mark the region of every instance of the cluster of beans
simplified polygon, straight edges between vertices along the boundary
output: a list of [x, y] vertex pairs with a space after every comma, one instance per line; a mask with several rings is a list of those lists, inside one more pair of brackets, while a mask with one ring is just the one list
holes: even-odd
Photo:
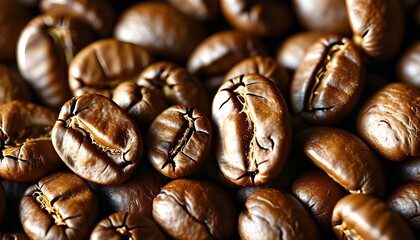
[[83, 0], [0, 0], [0, 239], [328, 239], [420, 239], [420, 74], [420, 2], [415, 0]]

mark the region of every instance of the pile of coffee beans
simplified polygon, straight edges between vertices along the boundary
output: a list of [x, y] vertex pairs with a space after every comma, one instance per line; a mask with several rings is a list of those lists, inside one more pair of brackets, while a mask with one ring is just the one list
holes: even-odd
[[303, 239], [420, 239], [420, 1], [416, 0], [0, 0], [0, 239]]

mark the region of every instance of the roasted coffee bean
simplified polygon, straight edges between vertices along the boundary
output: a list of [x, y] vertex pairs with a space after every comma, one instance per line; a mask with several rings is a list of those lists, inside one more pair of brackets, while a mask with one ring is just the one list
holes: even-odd
[[420, 230], [420, 208], [419, 210], [420, 202], [420, 182], [410, 182], [412, 183], [407, 183], [401, 186], [394, 190], [392, 194], [388, 199], [387, 203], [393, 210], [401, 215], [408, 223], [413, 229]]
[[126, 111], [130, 116], [137, 124], [142, 134], [146, 133], [147, 129], [155, 117], [157, 116], [166, 109], [166, 104], [164, 100], [159, 93], [150, 89], [146, 87], [139, 86], [134, 82], [130, 81], [126, 81], [118, 85], [115, 89], [113, 93], [112, 100], [119, 105], [122, 109]]
[[325, 229], [330, 229], [331, 225], [331, 219], [333, 211], [335, 205], [345, 194], [340, 185], [339, 185], [326, 174], [324, 172], [317, 170], [312, 170], [302, 174], [296, 178], [292, 186], [292, 191], [294, 195], [309, 211], [319, 226]]
[[156, 222], [167, 234], [176, 239], [230, 239], [233, 235], [236, 223], [235, 216], [235, 209], [232, 201], [228, 195], [218, 187], [207, 182], [189, 179], [176, 179], [164, 186], [161, 191], [153, 201], [153, 217]]
[[6, 65], [0, 64], [0, 104], [6, 103], [15, 100], [25, 101], [30, 102], [32, 99], [32, 94], [29, 89], [25, 81], [16, 73], [12, 70], [7, 67]]
[[352, 193], [372, 194], [380, 197], [384, 192], [386, 184], [385, 174], [381, 165], [374, 152], [359, 138], [355, 135], [345, 130], [333, 127], [314, 127], [305, 130], [299, 134], [298, 141], [303, 152], [310, 158], [312, 162], [320, 168], [339, 184]]
[[347, 16], [346, 5], [345, 0], [293, 0], [293, 5], [297, 18], [299, 22], [302, 27], [308, 30], [315, 31], [321, 31], [327, 33], [334, 33], [342, 35], [351, 36], [351, 30]]
[[301, 117], [306, 121], [313, 124], [334, 124], [339, 122], [346, 117], [355, 106], [360, 98], [364, 84], [364, 67], [363, 60], [356, 46], [351, 40], [335, 35], [329, 35], [321, 38], [308, 49], [304, 58], [295, 73], [290, 88], [291, 104], [295, 113]]
[[243, 60], [232, 67], [229, 71], [225, 76], [225, 81], [240, 75], [251, 73], [259, 74], [267, 78], [272, 81], [281, 92], [286, 100], [288, 98], [290, 83], [290, 78], [288, 73], [285, 68], [281, 67], [274, 58], [267, 56], [255, 56]]
[[55, 124], [52, 131], [52, 139], [54, 147], [61, 158], [68, 167], [74, 172], [83, 178], [89, 181], [100, 184], [119, 184], [126, 180], [135, 170], [140, 162], [143, 150], [142, 143], [142, 138], [137, 127], [127, 114], [111, 100], [99, 94], [85, 94], [79, 97], [75, 97], [65, 103], [60, 112], [58, 119]]
[[152, 63], [153, 59], [148, 51], [141, 47], [130, 43], [122, 42], [113, 38], [97, 40], [87, 46], [74, 57], [69, 66], [69, 82], [70, 88], [74, 96], [79, 96], [86, 93], [99, 93], [111, 99], [114, 90], [118, 84], [127, 81], [134, 81], [143, 70], [147, 66]]
[[257, 74], [248, 74], [239, 76], [225, 82], [219, 89], [213, 101], [212, 117], [214, 124], [216, 158], [221, 171], [226, 178], [235, 184], [243, 186], [263, 185], [273, 180], [281, 171], [287, 159], [291, 144], [291, 127], [288, 109], [280, 92], [269, 79]]
[[319, 239], [319, 232], [315, 223], [306, 209], [296, 198], [286, 192], [275, 189], [267, 188], [258, 190], [249, 196], [245, 203], [246, 209], [239, 216], [238, 225], [238, 229], [241, 239], [299, 239], [312, 240]]
[[332, 219], [332, 227], [335, 234], [339, 239], [395, 239], [414, 240], [415, 238], [409, 227], [401, 217], [387, 206], [386, 203], [376, 198], [366, 194], [349, 194], [338, 201], [334, 209]]
[[219, 1], [209, 0], [168, 0], [168, 2], [181, 11], [201, 21], [213, 21], [217, 19], [219, 17], [220, 13], [220, 5]]
[[310, 31], [306, 32], [300, 32], [292, 35], [286, 38], [280, 45], [277, 50], [276, 57], [277, 61], [281, 67], [283, 67], [293, 73], [298, 67], [301, 61], [306, 53], [307, 49], [320, 38], [326, 34], [321, 32]]
[[210, 115], [210, 101], [204, 88], [202, 83], [195, 77], [188, 72], [185, 68], [170, 62], [157, 62], [149, 66], [142, 72], [137, 80], [137, 84], [157, 91], [163, 94], [167, 107], [179, 104], [197, 108], [204, 112], [205, 114]]
[[352, 29], [354, 42], [362, 48], [366, 56], [377, 62], [384, 62], [389, 60], [396, 55], [400, 48], [402, 43], [404, 32], [404, 18], [401, 3], [397, 0], [389, 0], [385, 1], [381, 0], [346, 0], [347, 13], [349, 22]]
[[98, 214], [98, 201], [93, 191], [85, 181], [73, 173], [64, 173], [60, 172], [48, 176], [42, 179], [38, 182], [28, 187], [20, 202], [19, 215], [24, 229], [27, 235], [32, 239], [86, 239], [95, 225]]
[[101, 200], [101, 203], [105, 212], [110, 214], [116, 212], [125, 212], [138, 213], [146, 216], [152, 219], [152, 206], [153, 200], [159, 193], [162, 187], [170, 181], [150, 166], [146, 167], [143, 167], [138, 170], [126, 181], [118, 185], [100, 186], [97, 190], [98, 195]]
[[413, 181], [420, 182], [420, 158], [418, 157], [399, 162], [398, 161], [397, 172], [398, 174], [403, 180], [408, 181]]
[[117, 212], [112, 214], [98, 223], [92, 232], [90, 236], [90, 240], [117, 239], [142, 239], [146, 240], [150, 239], [159, 240], [164, 240], [165, 237], [154, 221], [150, 219], [145, 216], [135, 213], [127, 212]]
[[262, 1], [252, 0], [221, 0], [220, 3], [223, 15], [228, 22], [234, 27], [239, 30], [258, 37], [278, 37], [285, 34], [291, 27], [293, 22], [293, 17], [291, 13], [291, 9], [286, 5], [280, 1], [274, 0], [266, 0]]
[[21, 32], [27, 23], [31, 18], [31, 14], [29, 10], [20, 5], [16, 0], [2, 0], [0, 3], [0, 53], [0, 63], [9, 63], [15, 60], [16, 56], [16, 48], [18, 39]]
[[0, 223], [1, 225], [3, 221], [6, 213], [7, 200], [6, 195], [4, 188], [2, 184], [0, 184]]
[[202, 167], [207, 159], [211, 147], [212, 135], [212, 130], [210, 121], [206, 115], [197, 109], [181, 105], [176, 105], [167, 109], [155, 118], [148, 130], [147, 135], [147, 157], [152, 166], [162, 174], [171, 178], [181, 178], [186, 177], [192, 174]]
[[267, 48], [257, 39], [238, 31], [230, 30], [215, 33], [209, 36], [198, 45], [191, 54], [188, 60], [187, 65], [188, 71], [197, 76], [204, 82], [207, 90], [213, 95], [224, 81], [224, 75], [236, 64], [249, 57], [256, 56], [267, 56]]
[[111, 4], [110, 4], [108, 0], [40, 0], [39, 5], [40, 9], [44, 12], [58, 12], [64, 14], [73, 16], [78, 18], [82, 20], [87, 24], [93, 28], [100, 36], [105, 37], [110, 35], [114, 26], [115, 15], [115, 11]]
[[420, 41], [417, 41], [410, 46], [399, 59], [396, 69], [399, 80], [408, 84], [415, 86], [416, 88], [420, 88]]
[[388, 160], [399, 161], [409, 158], [420, 156], [420, 131], [416, 130], [420, 128], [420, 91], [411, 86], [404, 83], [390, 83], [374, 94], [363, 106], [359, 112], [356, 122], [359, 135], [377, 152]]
[[52, 129], [57, 118], [57, 114], [54, 111], [32, 103], [16, 101], [12, 101], [4, 104], [0, 104], [0, 177], [11, 181], [24, 182], [31, 182], [36, 181], [49, 174], [59, 170], [64, 166], [60, 158], [55, 151], [52, 144], [51, 135]]
[[79, 20], [68, 16], [47, 14], [49, 15], [40, 15], [32, 19], [23, 29], [18, 41], [17, 58], [17, 64], [20, 73], [28, 83], [41, 103], [47, 106], [58, 110], [65, 102], [71, 98], [68, 82], [68, 66], [76, 53], [93, 40], [93, 34], [88, 26]]
[[114, 36], [121, 41], [130, 42], [142, 46], [155, 55], [166, 60], [176, 61], [180, 62], [185, 61], [198, 43], [205, 37], [206, 31], [201, 23], [166, 3], [156, 2], [146, 2], [133, 5], [124, 11], [120, 17], [114, 29]]

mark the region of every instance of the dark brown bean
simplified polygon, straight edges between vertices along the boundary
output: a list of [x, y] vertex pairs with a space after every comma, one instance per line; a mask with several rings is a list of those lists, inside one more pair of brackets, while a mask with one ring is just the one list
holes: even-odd
[[414, 230], [420, 231], [420, 182], [413, 182], [402, 185], [393, 191], [387, 202], [388, 206], [403, 217], [412, 228]]
[[118, 184], [128, 179], [133, 173], [139, 164], [143, 150], [142, 144], [142, 138], [137, 127], [126, 112], [111, 100], [99, 94], [85, 94], [79, 97], [75, 97], [65, 103], [60, 112], [58, 119], [53, 127], [52, 136], [53, 145], [59, 155], [67, 166], [74, 172], [83, 178], [89, 181], [100, 184]]
[[147, 132], [147, 157], [152, 166], [162, 174], [171, 178], [181, 178], [186, 177], [192, 174], [202, 167], [207, 159], [211, 147], [212, 135], [212, 131], [211, 124], [207, 116], [197, 109], [188, 107], [183, 105], [175, 105], [165, 110], [155, 118]]
[[288, 109], [280, 92], [271, 81], [261, 75], [253, 74], [239, 76], [225, 82], [219, 89], [213, 101], [213, 107], [212, 116], [214, 124], [216, 155], [217, 162], [224, 176], [233, 183], [243, 186], [263, 185], [273, 180], [280, 172], [286, 161], [291, 145], [291, 128]]
[[157, 62], [147, 67], [140, 75], [136, 83], [141, 86], [144, 86], [152, 90], [160, 92], [164, 97], [167, 107], [179, 104], [197, 108], [204, 112], [205, 114], [210, 115], [210, 101], [204, 88], [201, 82], [184, 68], [179, 65], [169, 62]]
[[51, 132], [57, 117], [57, 113], [51, 110], [32, 103], [16, 101], [12, 101], [4, 104], [0, 104], [0, 177], [11, 181], [24, 182], [31, 182], [36, 181], [49, 174], [59, 170], [64, 166], [60, 158], [55, 151], [52, 144], [51, 136]]
[[159, 194], [153, 201], [153, 218], [162, 229], [173, 238], [180, 239], [228, 239], [233, 236], [235, 225], [235, 209], [232, 201], [226, 193], [216, 186], [206, 182], [189, 179], [176, 179], [164, 186]]
[[177, 8], [181, 11], [201, 21], [213, 21], [217, 19], [221, 14], [220, 13], [220, 5], [219, 1], [209, 0], [168, 0], [170, 4]]
[[6, 65], [0, 64], [0, 104], [9, 102], [13, 100], [26, 101], [30, 102], [32, 99], [32, 94], [29, 89], [26, 83], [21, 77], [21, 76], [16, 73], [12, 70], [7, 67]]
[[288, 6], [280, 1], [274, 0], [266, 0], [262, 1], [250, 0], [221, 0], [220, 3], [222, 12], [225, 18], [232, 26], [241, 31], [257, 37], [272, 37], [270, 38], [278, 37], [285, 34], [291, 27], [293, 22], [293, 17]]
[[153, 59], [148, 51], [141, 47], [130, 43], [124, 42], [111, 38], [95, 41], [87, 46], [74, 57], [69, 66], [69, 82], [70, 88], [74, 96], [79, 96], [86, 93], [99, 93], [109, 98], [112, 98], [113, 91], [119, 83], [127, 81], [134, 81], [143, 70], [145, 68], [152, 63]]
[[295, 179], [292, 186], [292, 191], [295, 197], [308, 209], [319, 226], [325, 229], [329, 229], [331, 226], [331, 219], [333, 211], [335, 205], [345, 194], [340, 185], [339, 185], [326, 174], [324, 172], [317, 170], [312, 170], [302, 174]]
[[398, 162], [397, 171], [398, 174], [403, 180], [408, 181], [413, 181], [420, 182], [420, 159], [418, 156], [417, 158], [413, 158], [400, 162]]
[[79, 20], [71, 17], [62, 15], [44, 14], [33, 18], [23, 29], [18, 41], [17, 52], [17, 63], [19, 71], [23, 78], [27, 81], [42, 104], [55, 109], [59, 109], [65, 102], [71, 98], [71, 95], [68, 83], [68, 66], [76, 53], [93, 40], [93, 34], [88, 26]]
[[114, 90], [112, 100], [119, 105], [122, 109], [126, 111], [130, 116], [137, 124], [142, 134], [146, 134], [147, 129], [155, 117], [157, 116], [166, 109], [166, 104], [164, 100], [161, 96], [161, 94], [146, 87], [139, 86], [134, 82], [130, 81], [126, 81], [118, 85]]
[[337, 123], [346, 117], [355, 106], [360, 98], [364, 84], [364, 67], [363, 60], [356, 46], [351, 40], [335, 35], [329, 35], [321, 38], [308, 49], [301, 63], [295, 73], [290, 88], [291, 104], [295, 113], [301, 117], [306, 121], [313, 124], [332, 124]]
[[416, 130], [420, 128], [420, 91], [411, 86], [404, 83], [390, 83], [376, 92], [363, 106], [359, 112], [356, 123], [358, 132], [363, 139], [377, 152], [388, 160], [399, 161], [413, 157], [420, 157], [420, 131]]
[[89, 239], [92, 240], [115, 239], [131, 239], [158, 240], [162, 240], [166, 239], [165, 237], [154, 221], [150, 219], [145, 216], [135, 213], [125, 212], [117, 212], [112, 214], [98, 223], [92, 232]]
[[380, 196], [385, 192], [386, 180], [384, 171], [373, 151], [359, 138], [348, 131], [337, 128], [329, 127], [313, 127], [305, 130], [299, 134], [298, 139], [300, 145], [305, 154], [310, 158], [312, 162], [320, 168], [339, 184], [352, 193], [370, 194]]
[[3, 240], [30, 240], [28, 236], [24, 233], [10, 233], [12, 234], [4, 233], [0, 233], [0, 239]]
[[382, 201], [369, 195], [363, 194], [349, 194], [338, 201], [334, 209], [332, 219], [332, 227], [335, 234], [339, 239], [395, 239], [414, 240], [415, 238], [412, 232], [408, 226], [398, 214], [392, 210]]
[[56, 173], [43, 178], [38, 182], [28, 187], [20, 202], [19, 215], [24, 229], [27, 235], [32, 239], [86, 239], [89, 235], [95, 224], [98, 213], [98, 201], [93, 191], [85, 181], [73, 173]]
[[384, 62], [389, 60], [395, 56], [399, 50], [401, 46], [404, 34], [404, 18], [402, 8], [399, 0], [346, 0], [346, 4], [348, 17], [353, 34], [353, 39], [363, 50], [366, 56], [377, 62]]
[[258, 190], [251, 194], [246, 201], [246, 210], [240, 214], [238, 222], [238, 228], [241, 239], [293, 239], [297, 240], [302, 239], [309, 240], [314, 240], [319, 239], [319, 232], [315, 223], [306, 209], [298, 200], [291, 195], [283, 191], [274, 189], [267, 188]]
[[200, 22], [178, 10], [169, 4], [162, 2], [146, 2], [133, 5], [125, 10], [120, 17], [114, 29], [114, 36], [121, 41], [130, 42], [142, 46], [155, 55], [166, 60], [176, 61], [180, 62], [185, 61], [198, 43], [205, 37], [206, 31]]
[[87, 24], [93, 28], [100, 36], [105, 37], [110, 35], [114, 26], [115, 15], [115, 10], [108, 0], [40, 0], [39, 5], [40, 9], [44, 12], [57, 12], [76, 17], [82, 20]]
[[293, 6], [298, 20], [301, 26], [307, 30], [316, 31], [321, 31], [327, 33], [332, 33], [349, 36], [351, 35], [351, 30], [347, 15], [346, 6], [345, 0], [293, 0]]

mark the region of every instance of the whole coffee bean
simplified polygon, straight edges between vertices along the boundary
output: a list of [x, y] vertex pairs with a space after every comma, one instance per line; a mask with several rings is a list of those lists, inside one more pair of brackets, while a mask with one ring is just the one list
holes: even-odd
[[228, 195], [218, 187], [207, 182], [189, 179], [176, 179], [164, 186], [161, 191], [153, 201], [153, 217], [156, 222], [167, 234], [176, 239], [230, 239], [233, 235], [235, 227], [235, 209], [232, 201]]
[[115, 11], [113, 7], [108, 0], [40, 0], [39, 5], [41, 11], [46, 12], [58, 12], [64, 14], [73, 16], [78, 18], [82, 20], [87, 24], [93, 28], [100, 36], [105, 37], [111, 34], [112, 30], [114, 26], [115, 15]]
[[2, 184], [0, 184], [0, 224], [2, 224], [6, 213], [7, 200], [6, 195], [4, 188]]
[[298, 240], [319, 239], [319, 233], [315, 223], [303, 205], [295, 198], [286, 192], [275, 189], [266, 188], [258, 190], [251, 194], [246, 201], [246, 210], [239, 215], [238, 225], [238, 229], [241, 239], [293, 239]]
[[388, 199], [387, 203], [393, 210], [401, 215], [408, 223], [413, 229], [420, 230], [420, 208], [419, 210], [420, 202], [420, 182], [410, 182], [412, 183], [407, 183], [395, 189], [391, 195]]
[[125, 110], [136, 123], [140, 130], [142, 134], [146, 134], [147, 129], [155, 117], [159, 115], [163, 111], [166, 109], [166, 104], [164, 100], [159, 93], [150, 89], [146, 87], [138, 86], [135, 82], [129, 81], [125, 81], [127, 82], [120, 83], [115, 89], [113, 93], [112, 100], [120, 106], [124, 110]]
[[63, 173], [59, 172], [48, 176], [42, 179], [38, 182], [28, 187], [20, 202], [19, 214], [24, 230], [30, 239], [86, 239], [89, 235], [95, 224], [98, 213], [98, 201], [93, 191], [85, 181], [73, 173]]
[[213, 100], [212, 116], [214, 124], [216, 158], [221, 171], [226, 178], [237, 185], [245, 186], [262, 185], [270, 182], [279, 174], [287, 159], [291, 145], [291, 127], [288, 109], [280, 92], [269, 79], [257, 74], [247, 74], [238, 76], [223, 83]]
[[401, 46], [404, 34], [404, 18], [400, 1], [396, 0], [346, 0], [347, 14], [353, 34], [353, 39], [363, 50], [366, 56], [377, 62], [384, 62], [389, 60], [396, 55]]
[[315, 31], [321, 31], [327, 33], [334, 33], [342, 35], [351, 36], [351, 30], [347, 16], [346, 5], [345, 0], [293, 0], [293, 5], [297, 18], [299, 22], [302, 27], [308, 30]]
[[258, 37], [277, 37], [286, 33], [291, 28], [293, 21], [293, 17], [288, 6], [277, 0], [266, 0], [262, 1], [250, 0], [221, 0], [220, 3], [223, 15], [228, 22], [234, 27], [239, 30]]
[[212, 130], [210, 121], [205, 114], [197, 109], [181, 105], [175, 105], [165, 110], [154, 119], [147, 132], [147, 157], [152, 166], [162, 174], [171, 178], [181, 178], [186, 177], [192, 174], [202, 167], [208, 156], [211, 147], [212, 135]]
[[181, 11], [201, 21], [213, 21], [215, 20], [219, 17], [220, 13], [220, 5], [219, 1], [209, 0], [168, 0], [169, 3], [180, 10]]
[[205, 114], [210, 115], [210, 101], [202, 84], [197, 78], [192, 75], [183, 67], [174, 63], [162, 61], [152, 64], [143, 70], [136, 82], [137, 85], [144, 86], [152, 90], [160, 92], [164, 97], [167, 107], [179, 104], [197, 108], [204, 112]]
[[129, 43], [124, 42], [111, 38], [96, 41], [88, 45], [76, 55], [69, 65], [69, 86], [74, 96], [79, 96], [86, 93], [99, 93], [109, 98], [112, 98], [113, 91], [119, 83], [126, 81], [134, 81], [143, 70], [147, 66], [152, 63], [153, 59], [149, 52], [142, 47]]
[[16, 73], [12, 70], [7, 67], [6, 65], [0, 64], [0, 104], [6, 103], [15, 100], [31, 102], [32, 98], [32, 94], [29, 89], [26, 83], [21, 77], [21, 76]]
[[130, 42], [144, 47], [154, 55], [167, 60], [182, 62], [186, 60], [195, 47], [205, 36], [206, 32], [200, 22], [178, 10], [172, 6], [166, 3], [154, 2], [146, 2], [133, 5], [125, 10], [121, 15], [114, 29], [114, 36], [121, 41]]
[[118, 185], [99, 186], [97, 190], [98, 196], [100, 198], [106, 213], [123, 212], [139, 213], [152, 219], [152, 208], [153, 200], [159, 193], [162, 187], [170, 181], [150, 166], [147, 167], [143, 167], [139, 169], [126, 181]]
[[334, 124], [339, 122], [346, 117], [355, 106], [360, 98], [364, 84], [364, 67], [363, 60], [358, 51], [357, 47], [351, 40], [335, 35], [329, 35], [321, 38], [308, 49], [301, 63], [295, 73], [290, 88], [291, 104], [295, 113], [301, 117], [306, 121], [313, 124]]
[[92, 232], [90, 236], [90, 240], [117, 239], [127, 239], [162, 240], [166, 239], [165, 237], [154, 221], [150, 219], [145, 216], [135, 213], [127, 212], [117, 212], [112, 214], [98, 223]]
[[345, 130], [333, 127], [314, 127], [305, 130], [298, 135], [298, 141], [302, 149], [312, 162], [320, 168], [334, 180], [348, 191], [352, 193], [372, 194], [380, 197], [384, 192], [386, 185], [386, 180], [384, 171], [373, 151], [359, 138], [355, 135]]
[[331, 219], [333, 211], [335, 205], [345, 194], [340, 185], [339, 185], [326, 174], [324, 172], [317, 170], [312, 170], [304, 173], [297, 177], [293, 183], [292, 187], [292, 191], [295, 197], [308, 209], [318, 225], [325, 229], [329, 229], [331, 226]]
[[42, 104], [55, 109], [59, 109], [65, 102], [71, 98], [71, 95], [68, 83], [68, 66], [76, 53], [93, 40], [93, 34], [88, 26], [79, 20], [70, 16], [45, 14], [33, 18], [23, 29], [18, 41], [17, 52], [17, 64], [20, 73], [28, 83]]
[[376, 92], [363, 106], [358, 114], [356, 123], [358, 132], [363, 139], [377, 152], [388, 160], [399, 161], [409, 158], [420, 156], [420, 131], [416, 130], [420, 128], [420, 91], [411, 86], [404, 83], [390, 83]]
[[25, 26], [32, 16], [29, 10], [22, 6], [15, 0], [2, 0], [0, 3], [0, 52], [0, 63], [9, 63], [15, 60], [16, 56], [16, 48], [18, 39], [21, 31]]
[[272, 81], [281, 92], [286, 100], [288, 98], [290, 83], [290, 78], [287, 70], [279, 65], [274, 58], [267, 56], [255, 56], [243, 60], [233, 66], [225, 76], [225, 81], [240, 75], [251, 73], [259, 74], [267, 78]]
[[276, 57], [277, 61], [281, 67], [283, 67], [293, 73], [297, 69], [307, 50], [307, 49], [321, 37], [327, 34], [324, 33], [313, 31], [306, 32], [302, 32], [296, 33], [287, 37], [280, 45], [277, 50]]
[[189, 58], [187, 65], [187, 68], [189, 72], [200, 77], [208, 77], [220, 75], [224, 75], [229, 69], [242, 60], [252, 56], [263, 55], [267, 55], [265, 46], [258, 40], [238, 31], [230, 30], [226, 31], [218, 32], [203, 40], [194, 50]]
[[59, 170], [64, 166], [60, 158], [55, 151], [52, 144], [51, 136], [51, 132], [58, 114], [51, 110], [32, 103], [16, 101], [12, 101], [1, 105], [0, 106], [0, 177], [9, 181], [26, 182], [31, 182], [36, 181], [49, 174]]
[[406, 83], [416, 87], [416, 88], [420, 88], [420, 41], [417, 41], [410, 46], [403, 54], [398, 61], [396, 69], [397, 74], [399, 80]]
[[52, 131], [52, 139], [54, 147], [61, 158], [68, 167], [74, 172], [83, 178], [89, 181], [100, 184], [119, 184], [126, 180], [135, 170], [139, 164], [143, 150], [142, 143], [142, 138], [137, 127], [127, 114], [111, 100], [99, 94], [85, 94], [79, 97], [75, 97], [65, 103], [60, 112], [58, 119], [55, 124]]
[[397, 171], [398, 174], [403, 180], [408, 181], [413, 181], [420, 182], [420, 158], [411, 158], [413, 159], [408, 159], [404, 161], [400, 162], [398, 162]]
[[376, 198], [366, 194], [349, 194], [338, 201], [334, 209], [332, 219], [332, 227], [335, 234], [339, 239], [401, 239], [408, 240], [415, 239], [413, 234], [409, 227], [399, 215], [388, 207], [384, 202]]

